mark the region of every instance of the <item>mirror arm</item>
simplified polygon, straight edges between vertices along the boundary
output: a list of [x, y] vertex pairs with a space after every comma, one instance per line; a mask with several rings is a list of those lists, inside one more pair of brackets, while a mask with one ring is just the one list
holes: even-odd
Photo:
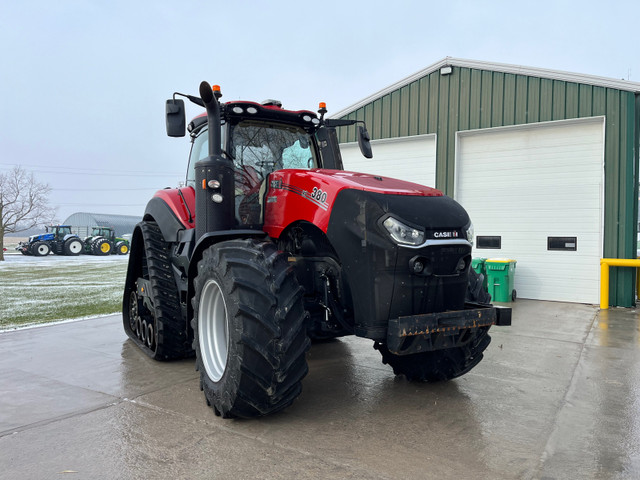
[[202, 99], [198, 97], [178, 92], [174, 92], [173, 96], [173, 100], [175, 100], [177, 95], [181, 96], [188, 99], [189, 100], [193, 103], [202, 107], [206, 107]]

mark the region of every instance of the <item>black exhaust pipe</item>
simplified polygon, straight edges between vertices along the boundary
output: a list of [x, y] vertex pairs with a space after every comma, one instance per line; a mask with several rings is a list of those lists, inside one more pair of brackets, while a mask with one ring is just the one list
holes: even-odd
[[196, 182], [196, 236], [199, 240], [204, 234], [215, 231], [230, 230], [235, 226], [235, 178], [233, 162], [222, 155], [221, 134], [220, 105], [217, 98], [221, 97], [219, 90], [214, 93], [208, 82], [204, 81], [200, 84], [200, 96], [207, 111], [209, 155], [195, 164]]

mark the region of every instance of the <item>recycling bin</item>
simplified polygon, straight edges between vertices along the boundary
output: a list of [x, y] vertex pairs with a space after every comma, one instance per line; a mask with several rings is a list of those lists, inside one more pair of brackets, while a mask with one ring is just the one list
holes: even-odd
[[486, 267], [485, 263], [487, 259], [485, 258], [472, 258], [472, 267], [474, 271], [478, 274], [482, 274], [484, 278], [483, 281], [483, 288], [487, 291], [487, 278]]
[[493, 301], [502, 302], [508, 302], [515, 301], [517, 295], [514, 286], [515, 271], [517, 260], [509, 259], [504, 259], [494, 258], [485, 260], [485, 265], [487, 280], [487, 285], [488, 291], [491, 295]]

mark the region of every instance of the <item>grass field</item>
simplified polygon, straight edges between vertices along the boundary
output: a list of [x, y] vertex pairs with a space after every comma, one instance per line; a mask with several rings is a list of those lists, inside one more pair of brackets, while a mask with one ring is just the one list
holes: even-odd
[[96, 316], [120, 312], [128, 256], [91, 257], [93, 256], [63, 257], [51, 255], [44, 257], [33, 257], [13, 254], [5, 255], [6, 261], [0, 263], [0, 330], [21, 326], [71, 319]]

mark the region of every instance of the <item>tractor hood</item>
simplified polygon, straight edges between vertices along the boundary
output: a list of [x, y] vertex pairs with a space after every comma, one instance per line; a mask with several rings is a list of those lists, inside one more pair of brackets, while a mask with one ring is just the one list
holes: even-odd
[[363, 190], [378, 193], [397, 195], [430, 196], [442, 196], [443, 194], [440, 190], [414, 183], [383, 176], [339, 170], [317, 169], [296, 171], [296, 175], [310, 175], [317, 181], [332, 185], [339, 190], [345, 188]]
[[326, 232], [336, 199], [344, 192], [357, 192], [385, 199], [402, 198], [411, 203], [420, 202], [420, 209], [427, 208], [421, 202], [446, 198], [440, 190], [413, 183], [381, 176], [337, 170], [319, 169], [304, 170], [292, 169], [284, 169], [272, 173], [269, 177], [268, 190], [265, 197], [264, 231], [274, 238], [278, 238], [283, 230], [294, 222], [301, 221], [310, 222]]

